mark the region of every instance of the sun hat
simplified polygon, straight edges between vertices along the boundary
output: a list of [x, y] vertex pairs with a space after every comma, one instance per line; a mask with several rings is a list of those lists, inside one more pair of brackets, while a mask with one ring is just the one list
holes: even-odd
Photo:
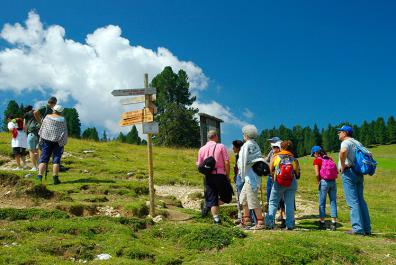
[[271, 143], [271, 147], [277, 147], [281, 149], [281, 145], [282, 141], [276, 141], [278, 142]]
[[57, 106], [56, 104], [53, 108], [53, 110], [59, 113], [63, 112], [64, 108], [63, 106], [57, 104]]
[[268, 139], [267, 140], [271, 143], [275, 143], [280, 141], [282, 140], [278, 137], [273, 137]]

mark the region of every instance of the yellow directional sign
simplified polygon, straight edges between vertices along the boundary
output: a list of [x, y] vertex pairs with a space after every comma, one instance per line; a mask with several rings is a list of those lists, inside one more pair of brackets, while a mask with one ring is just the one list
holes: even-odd
[[127, 126], [139, 123], [146, 122], [153, 122], [154, 119], [153, 114], [153, 109], [148, 108], [144, 108], [146, 109], [133, 111], [123, 113], [122, 115], [122, 119], [119, 124], [121, 126]]

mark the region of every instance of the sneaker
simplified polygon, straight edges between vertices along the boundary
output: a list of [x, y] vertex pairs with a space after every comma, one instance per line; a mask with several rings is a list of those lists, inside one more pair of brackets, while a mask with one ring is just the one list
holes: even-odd
[[19, 167], [15, 167], [17, 168], [13, 168], [12, 170], [16, 171], [21, 170], [23, 169]]
[[218, 217], [213, 219], [213, 223], [217, 225], [221, 224], [221, 219]]
[[349, 235], [363, 235], [365, 234], [354, 232], [356, 231], [350, 230], [345, 232], [345, 233]]
[[336, 223], [334, 222], [332, 222], [330, 226], [330, 230], [333, 231], [337, 230], [336, 229]]
[[326, 230], [326, 223], [324, 222], [319, 221], [319, 229], [322, 230]]
[[287, 227], [287, 230], [290, 231], [294, 230], [294, 228], [292, 227]]
[[42, 182], [42, 177], [43, 179], [42, 175], [37, 175], [36, 179], [41, 182]]
[[205, 203], [204, 202], [201, 206], [201, 215], [202, 217], [206, 217], [208, 214], [210, 210], [210, 208], [206, 207]]
[[58, 176], [53, 176], [53, 184], [56, 185], [61, 184], [61, 181], [60, 181]]
[[39, 170], [35, 167], [33, 167], [29, 170], [32, 171], [37, 171]]
[[281, 221], [281, 225], [280, 223], [279, 228], [283, 229], [286, 228], [286, 221], [287, 220], [283, 219]]

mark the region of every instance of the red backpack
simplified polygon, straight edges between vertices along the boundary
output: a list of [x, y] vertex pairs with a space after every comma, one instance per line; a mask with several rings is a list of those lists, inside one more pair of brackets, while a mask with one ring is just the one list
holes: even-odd
[[276, 178], [275, 179], [279, 186], [289, 187], [290, 186], [295, 176], [295, 174], [293, 166], [293, 162], [295, 158], [285, 155], [279, 155], [280, 159], [281, 159], [277, 167], [275, 174]]
[[334, 180], [337, 178], [338, 174], [338, 170], [336, 165], [334, 161], [329, 157], [325, 156], [326, 157], [319, 157], [320, 160], [321, 158], [322, 164], [320, 170], [320, 175], [321, 179], [328, 180]]

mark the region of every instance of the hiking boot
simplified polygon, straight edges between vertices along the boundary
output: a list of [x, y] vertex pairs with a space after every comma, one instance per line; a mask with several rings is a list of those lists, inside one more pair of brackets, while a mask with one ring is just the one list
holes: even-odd
[[210, 208], [206, 207], [206, 204], [204, 203], [202, 204], [201, 205], [201, 215], [202, 217], [206, 217], [208, 214], [210, 210]]
[[279, 228], [283, 229], [286, 228], [286, 221], [287, 220], [283, 219], [281, 221], [281, 225], [280, 223]]
[[333, 231], [337, 230], [336, 229], [336, 223], [334, 222], [332, 222], [330, 226], [330, 230]]
[[42, 177], [43, 179], [42, 175], [37, 175], [36, 179], [41, 182], [42, 182]]
[[345, 232], [346, 234], [351, 235], [363, 235], [365, 234], [359, 233], [358, 233], [352, 230], [349, 230]]
[[53, 184], [56, 185], [61, 184], [61, 181], [60, 181], [58, 176], [53, 176]]
[[322, 230], [326, 230], [326, 223], [325, 222], [321, 222], [320, 220], [319, 225], [319, 229]]

